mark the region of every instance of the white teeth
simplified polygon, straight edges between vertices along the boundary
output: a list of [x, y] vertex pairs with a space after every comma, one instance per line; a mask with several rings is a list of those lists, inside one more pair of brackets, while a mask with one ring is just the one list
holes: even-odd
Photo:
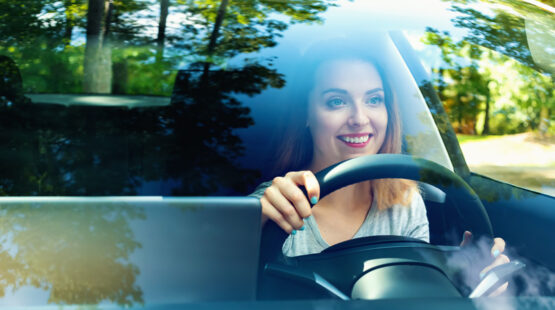
[[345, 136], [341, 137], [342, 140], [348, 143], [356, 143], [358, 144], [367, 142], [369, 138], [369, 136], [355, 137], [343, 137]]

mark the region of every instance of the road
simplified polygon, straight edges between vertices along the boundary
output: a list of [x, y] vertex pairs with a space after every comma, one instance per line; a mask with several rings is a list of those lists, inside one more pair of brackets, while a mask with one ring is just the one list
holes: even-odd
[[555, 138], [547, 139], [541, 139], [537, 137], [532, 133], [523, 133], [521, 134], [500, 136], [498, 137], [490, 137], [484, 140], [472, 141], [467, 141], [461, 145], [467, 163], [472, 171], [519, 186], [525, 187], [540, 192], [555, 196]]

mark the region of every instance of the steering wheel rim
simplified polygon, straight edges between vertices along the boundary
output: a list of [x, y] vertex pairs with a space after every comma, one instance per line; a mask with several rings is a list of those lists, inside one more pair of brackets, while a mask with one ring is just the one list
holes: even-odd
[[469, 225], [473, 235], [478, 237], [483, 236], [493, 239], [493, 229], [488, 215], [480, 199], [470, 186], [458, 175], [446, 168], [434, 162], [425, 159], [403, 154], [377, 154], [363, 156], [341, 162], [324, 169], [315, 174], [320, 186], [320, 199], [334, 191], [349, 185], [364, 181], [385, 178], [402, 178], [427, 183], [436, 187], [446, 193], [447, 198], [454, 199], [458, 203], [451, 204], [462, 217], [464, 222]]

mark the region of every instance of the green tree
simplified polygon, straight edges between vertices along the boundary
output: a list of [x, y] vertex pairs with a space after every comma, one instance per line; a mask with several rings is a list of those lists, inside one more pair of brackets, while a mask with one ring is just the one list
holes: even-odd
[[[194, 55], [202, 55], [206, 61], [218, 63], [218, 59], [233, 57], [238, 54], [258, 51], [262, 48], [276, 46], [275, 38], [288, 27], [288, 23], [307, 23], [320, 21], [319, 14], [325, 11], [329, 6], [333, 5], [334, 0], [284, 1], [250, 0], [244, 1], [212, 0], [177, 0], [179, 7], [188, 17], [191, 23], [185, 26], [184, 47]], [[279, 18], [270, 18], [273, 14], [289, 18], [289, 22]]]
[[166, 39], [166, 29], [168, 13], [169, 13], [170, 1], [168, 0], [159, 0], [160, 4], [160, 10], [158, 26], [158, 32], [156, 40], [157, 49], [157, 53], [156, 58], [157, 62], [161, 62], [163, 58], [164, 47]]
[[[442, 33], [434, 29], [429, 29], [423, 41], [428, 44], [438, 46], [442, 54], [443, 64], [435, 70], [438, 92], [459, 132], [472, 133], [478, 132], [476, 126], [478, 114], [483, 115], [481, 134], [518, 132], [527, 129], [532, 130], [541, 129], [542, 134], [547, 130], [553, 109], [552, 95], [553, 89], [553, 76], [533, 60], [528, 45], [528, 37], [524, 25], [526, 20], [495, 7], [491, 12], [478, 12], [466, 4], [473, 1], [457, 1], [461, 4], [454, 4], [451, 9], [460, 14], [452, 20], [455, 26], [466, 29], [468, 33], [459, 41], [454, 43], [447, 32]], [[509, 1], [505, 4], [518, 11], [520, 6]], [[544, 46], [546, 42], [541, 42], [540, 46]]]
[[[532, 58], [528, 40], [534, 40], [527, 31], [526, 25], [529, 13], [534, 11], [533, 18], [537, 19], [543, 16], [545, 20], [550, 21], [549, 13], [530, 7], [530, 12], [523, 12], [521, 8], [524, 4], [519, 1], [508, 1], [503, 4], [519, 13], [521, 15], [509, 13], [499, 8], [492, 8], [492, 13], [480, 12], [464, 5], [453, 5], [453, 10], [461, 15], [454, 19], [455, 26], [470, 30], [464, 40], [476, 45], [484, 47], [507, 56], [504, 60], [513, 59], [521, 64], [514, 64], [517, 73], [511, 78], [523, 81], [518, 87], [521, 91], [522, 97], [516, 94], [512, 97], [518, 109], [526, 114], [529, 119], [526, 126], [531, 129], [539, 128], [540, 122], [545, 129], [553, 111], [553, 101], [551, 100], [553, 91], [553, 72], [545, 69]], [[548, 36], [541, 39], [545, 42], [532, 42], [541, 49], [551, 48]], [[542, 31], [541, 28], [534, 31]]]
[[[427, 44], [438, 46], [441, 52], [443, 65], [434, 69], [439, 95], [450, 118], [453, 122], [457, 132], [475, 134], [477, 131], [476, 125], [477, 121], [477, 116], [480, 112], [482, 102], [486, 101], [485, 114], [489, 115], [490, 92], [488, 87], [489, 79], [487, 72], [480, 72], [480, 67], [478, 61], [483, 57], [484, 49], [474, 46], [466, 41], [453, 42], [448, 32], [441, 33], [437, 30], [428, 28], [426, 34], [422, 41]], [[489, 124], [487, 121], [484, 128], [488, 128]]]
[[139, 4], [135, 1], [92, 0], [89, 0], [87, 11], [86, 42], [84, 61], [84, 70], [83, 91], [86, 93], [111, 93], [112, 89], [112, 50], [111, 41], [121, 42], [127, 39], [132, 38], [138, 34], [141, 28], [138, 24], [129, 19], [124, 17], [128, 13], [145, 8], [145, 4]]

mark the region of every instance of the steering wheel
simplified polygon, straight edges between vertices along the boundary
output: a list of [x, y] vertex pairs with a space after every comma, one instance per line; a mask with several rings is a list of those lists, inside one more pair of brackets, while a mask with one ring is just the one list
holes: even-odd
[[[445, 167], [428, 160], [400, 154], [378, 154], [358, 157], [335, 164], [315, 174], [320, 186], [320, 199], [340, 188], [356, 183], [368, 180], [384, 178], [400, 178], [423, 182], [435, 186], [444, 192], [448, 200], [447, 206], [455, 208], [468, 228], [477, 237], [483, 236], [493, 239], [493, 232], [490, 220], [480, 199], [468, 184], [460, 177]], [[281, 251], [282, 244], [288, 236], [278, 225], [270, 221], [265, 225], [262, 236], [259, 269], [259, 285], [264, 282], [263, 275], [268, 262], [288, 263]], [[407, 248], [414, 247], [428, 247], [430, 250], [433, 246], [412, 238], [391, 236], [372, 236], [370, 237], [350, 240], [334, 245], [321, 253], [307, 256], [333, 256], [339, 251], [347, 252], [354, 248], [367, 246], [374, 247], [384, 247], [380, 244], [405, 244]], [[309, 264], [314, 265], [313, 257], [308, 257]], [[259, 294], [259, 298], [265, 298]]]
[[490, 220], [484, 207], [479, 198], [469, 185], [460, 177], [448, 169], [434, 162], [424, 159], [402, 154], [378, 154], [363, 156], [341, 162], [324, 169], [315, 174], [320, 186], [320, 199], [340, 188], [356, 183], [368, 180], [386, 178], [400, 178], [423, 182], [434, 186], [443, 191], [451, 202], [448, 206], [455, 207], [457, 212], [462, 216], [464, 222], [468, 225], [474, 236], [482, 236], [493, 238], [493, 232]]

